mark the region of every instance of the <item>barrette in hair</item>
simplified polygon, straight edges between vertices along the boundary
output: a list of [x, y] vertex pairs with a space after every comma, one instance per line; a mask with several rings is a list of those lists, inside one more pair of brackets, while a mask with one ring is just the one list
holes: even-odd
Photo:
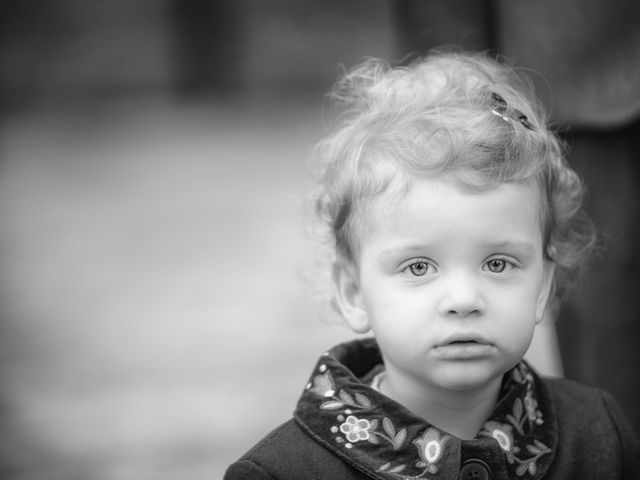
[[509, 107], [506, 101], [502, 96], [495, 92], [491, 92], [491, 98], [495, 103], [494, 108], [490, 111], [495, 115], [501, 117], [506, 122], [511, 122], [513, 121], [518, 122], [528, 129], [533, 131], [534, 130], [533, 126], [526, 115], [519, 110], [514, 108], [509, 108]]

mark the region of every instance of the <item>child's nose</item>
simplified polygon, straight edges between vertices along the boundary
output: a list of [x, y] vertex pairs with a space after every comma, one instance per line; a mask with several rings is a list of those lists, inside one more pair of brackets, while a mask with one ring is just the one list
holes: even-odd
[[441, 314], [445, 316], [456, 316], [463, 317], [482, 314], [486, 306], [479, 278], [471, 272], [454, 272], [442, 279], [444, 282], [439, 308]]

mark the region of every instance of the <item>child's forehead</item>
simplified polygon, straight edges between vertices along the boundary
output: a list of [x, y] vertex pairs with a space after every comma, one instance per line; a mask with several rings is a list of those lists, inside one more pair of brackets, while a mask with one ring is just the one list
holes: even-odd
[[[491, 222], [496, 210], [509, 211], [512, 216], [520, 216], [526, 213], [537, 220], [542, 219], [539, 187], [532, 183], [505, 183], [497, 185], [487, 185], [482, 188], [467, 186], [453, 176], [438, 175], [395, 182], [378, 195], [365, 199], [358, 209], [362, 221], [369, 233], [381, 229], [396, 229], [401, 221], [407, 219], [420, 220], [420, 215], [428, 214], [431, 221], [454, 222], [462, 225], [469, 224], [479, 216], [485, 215]], [[541, 222], [537, 221], [535, 227], [541, 227]]]
[[365, 210], [371, 209], [375, 211], [381, 210], [386, 211], [406, 208], [408, 198], [419, 192], [433, 193], [429, 201], [446, 205], [451, 195], [460, 195], [479, 199], [485, 197], [508, 197], [514, 194], [540, 200], [540, 190], [535, 181], [519, 182], [509, 182], [499, 183], [492, 181], [470, 183], [465, 180], [464, 176], [457, 173], [435, 173], [420, 176], [416, 176], [399, 174], [381, 191], [376, 195], [371, 195], [361, 199], [361, 203], [365, 206]]

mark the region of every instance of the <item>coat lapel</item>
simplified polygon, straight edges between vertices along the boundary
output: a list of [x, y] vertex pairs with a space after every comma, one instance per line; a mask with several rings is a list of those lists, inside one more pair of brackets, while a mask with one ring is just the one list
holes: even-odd
[[474, 440], [463, 441], [443, 431], [414, 415], [401, 405], [370, 387], [371, 378], [383, 368], [381, 354], [374, 339], [367, 339], [341, 344], [321, 356], [300, 399], [294, 416], [300, 425], [319, 443], [336, 455], [373, 478], [453, 480], [459, 478], [461, 467], [471, 459], [480, 459], [492, 470], [494, 478], [517, 478], [525, 480], [538, 480], [548, 470], [557, 448], [557, 427], [554, 411], [543, 383], [526, 363], [522, 362], [505, 375], [499, 401], [490, 417]]

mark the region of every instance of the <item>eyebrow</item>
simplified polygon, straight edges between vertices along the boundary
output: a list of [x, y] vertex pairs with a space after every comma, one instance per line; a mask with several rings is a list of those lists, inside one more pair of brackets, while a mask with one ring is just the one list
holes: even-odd
[[527, 254], [532, 254], [536, 251], [534, 246], [531, 242], [525, 241], [513, 240], [509, 241], [510, 240], [502, 242], [488, 243], [487, 246], [492, 249], [498, 249], [496, 250], [505, 249], [515, 249]]
[[400, 255], [404, 255], [423, 252], [425, 248], [428, 248], [428, 245], [424, 244], [417, 244], [415, 245], [408, 245], [393, 247], [384, 250], [380, 253], [380, 257], [383, 258], [394, 257]]

